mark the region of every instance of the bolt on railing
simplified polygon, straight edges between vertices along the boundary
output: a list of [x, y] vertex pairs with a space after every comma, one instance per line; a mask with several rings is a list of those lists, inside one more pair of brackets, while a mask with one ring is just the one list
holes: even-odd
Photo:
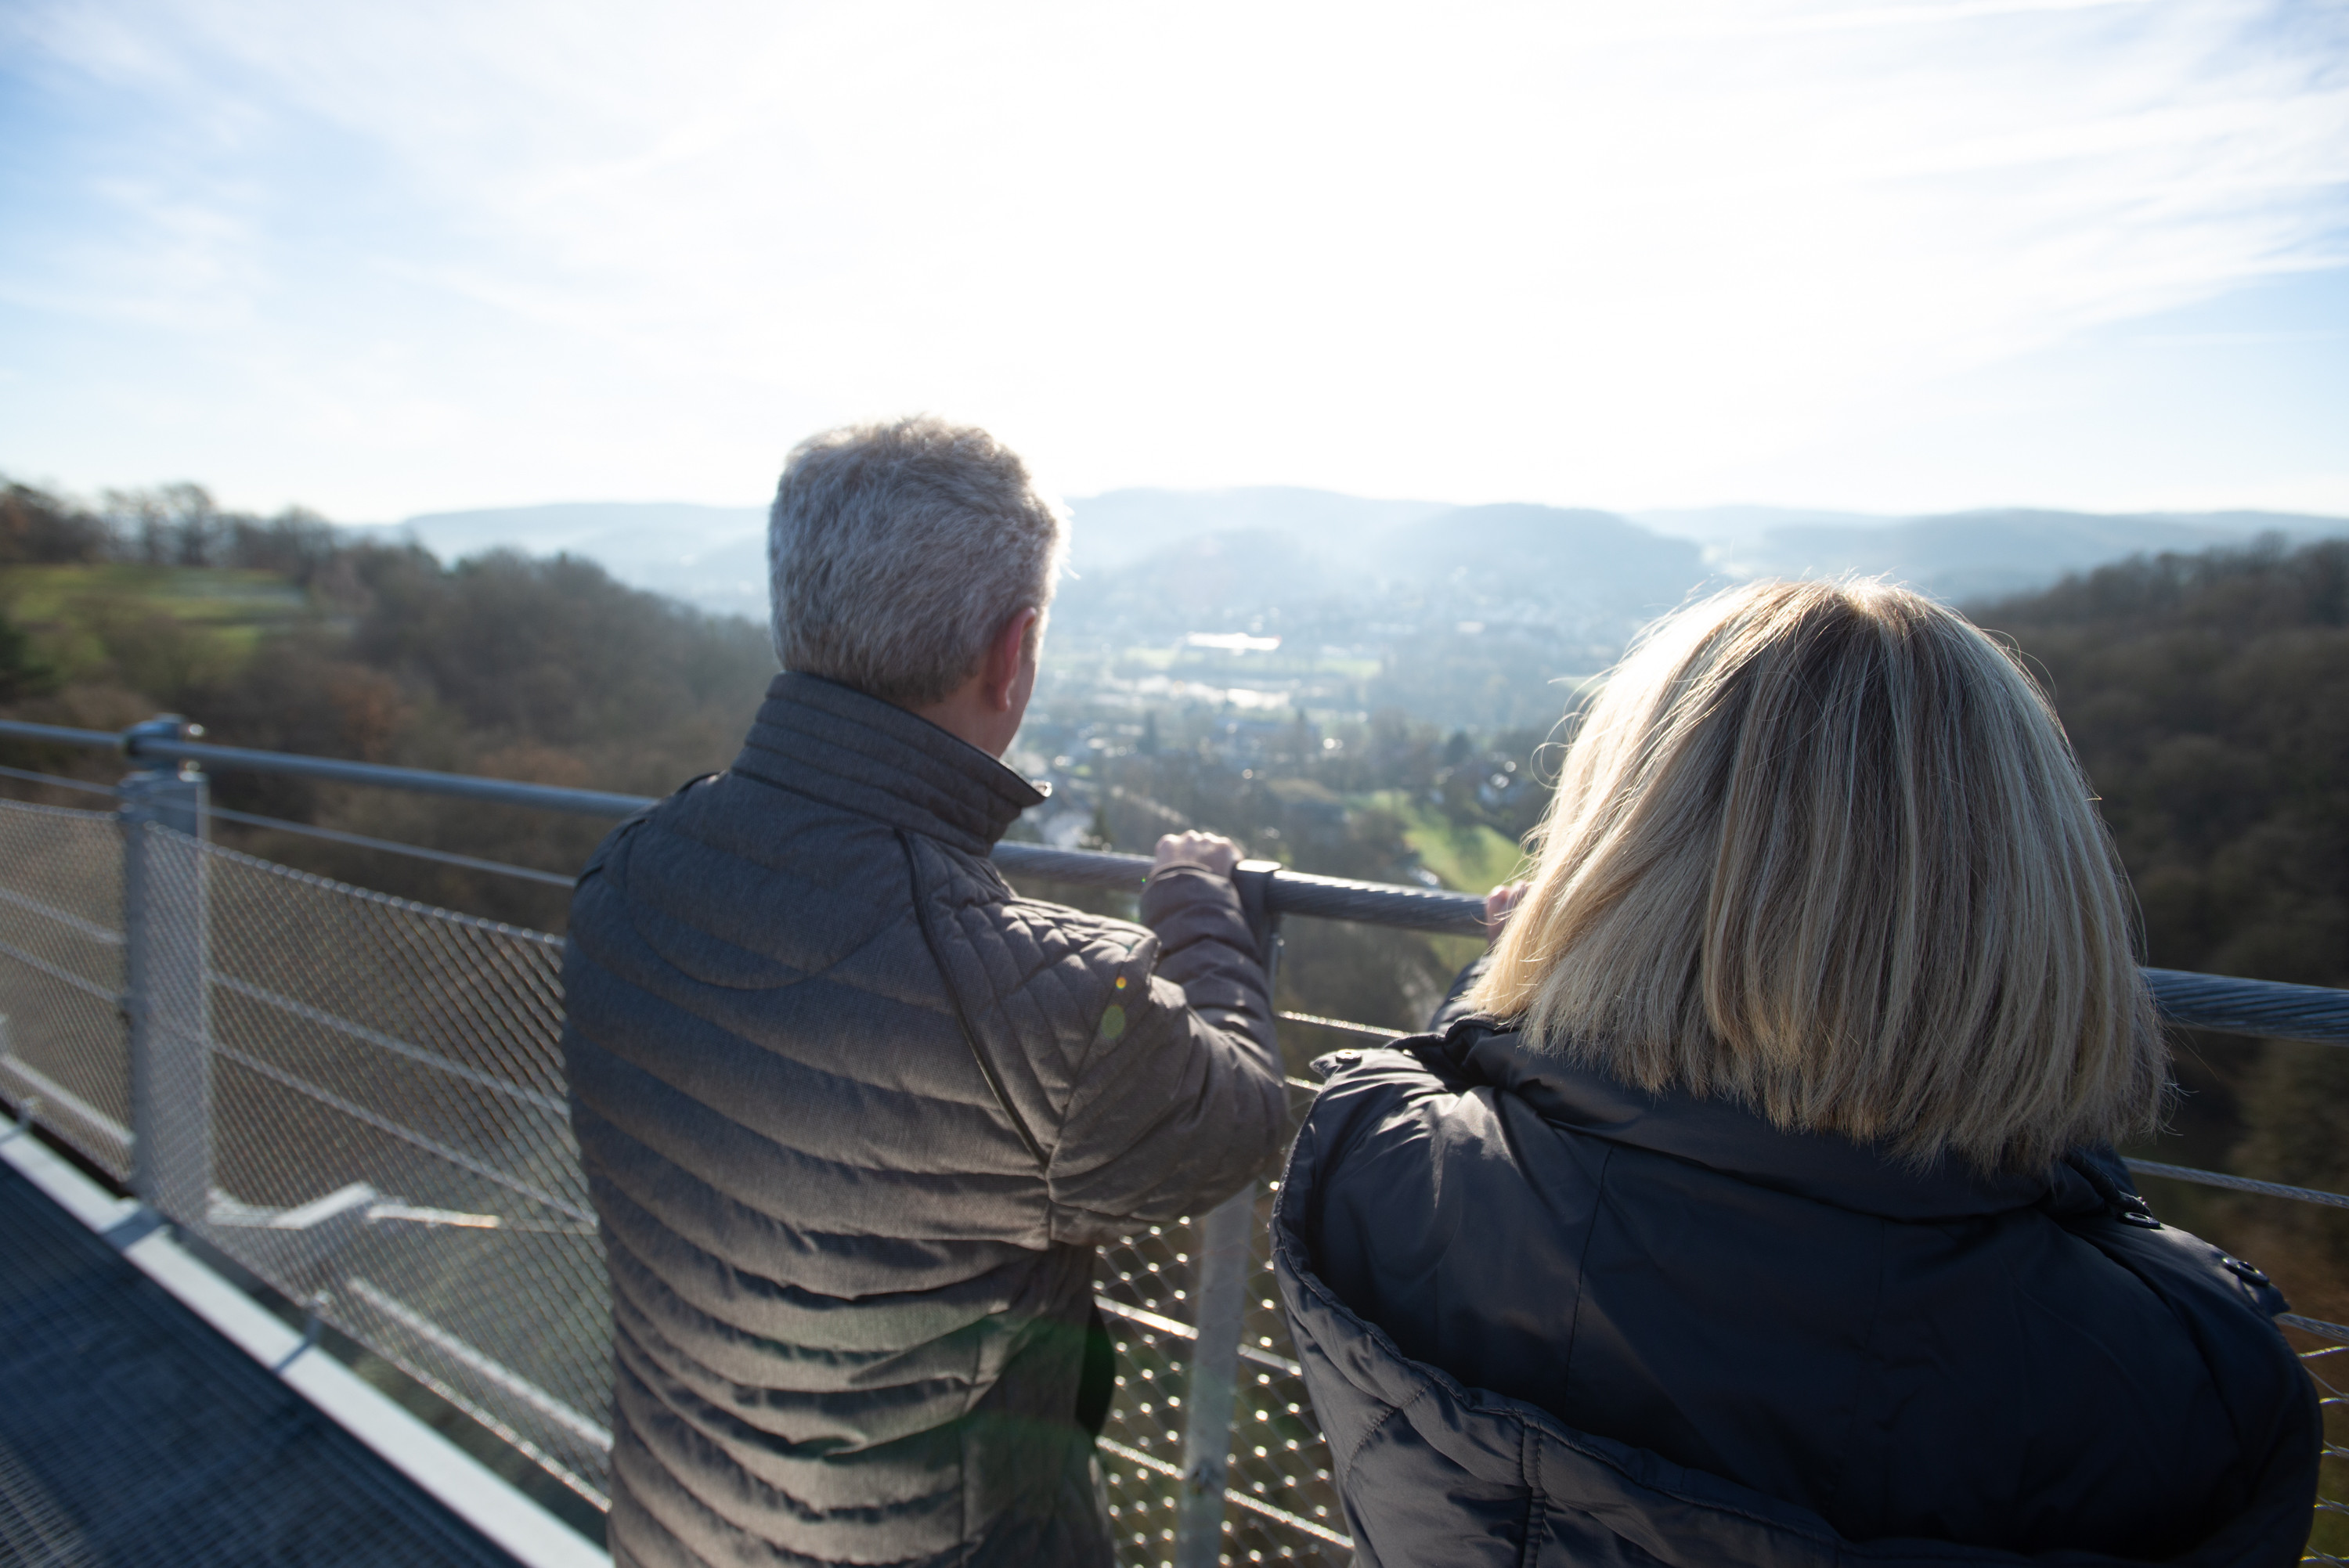
[[[314, 1277], [316, 1260], [371, 1222], [580, 1234], [585, 1211], [537, 1177], [525, 1182], [466, 1144], [478, 1127], [435, 1133], [396, 1126], [293, 1067], [215, 1040], [216, 990], [233, 1006], [270, 1007], [438, 1075], [481, 1082], [529, 1114], [564, 1117], [560, 1097], [417, 1047], [396, 1034], [215, 971], [213, 868], [236, 864], [283, 871], [207, 845], [207, 820], [214, 814], [301, 830], [308, 826], [212, 810], [202, 769], [290, 775], [617, 820], [652, 803], [648, 798], [209, 745], [168, 716], [120, 734], [0, 721], [0, 738], [120, 750], [138, 769], [107, 791], [121, 802], [121, 1009], [128, 1031], [128, 1127], [111, 1124], [128, 1152], [132, 1190], [162, 1214], [247, 1238], [254, 1257], [289, 1259], [288, 1276]], [[1229, 1488], [1237, 1386], [1244, 1358], [1258, 1378], [1295, 1376], [1288, 1358], [1243, 1341], [1258, 1200], [1253, 1186], [1199, 1219], [1188, 1270], [1189, 1325], [1128, 1303], [1102, 1302], [1121, 1320], [1178, 1333], [1185, 1364], [1180, 1465], [1113, 1443], [1129, 1460], [1177, 1481], [1171, 1560], [1185, 1568], [1216, 1561], [1229, 1500], [1325, 1545], [1344, 1542], [1331, 1528]], [[253, 1150], [215, 1147], [215, 1060], [316, 1102], [527, 1202], [536, 1218], [513, 1219], [402, 1201], [360, 1183], [296, 1204], [251, 1209], [222, 1197], [222, 1166], [251, 1167]], [[567, 1462], [516, 1433], [450, 1379], [506, 1391], [590, 1451], [610, 1440], [599, 1423], [375, 1282], [350, 1275], [351, 1305], [308, 1289], [313, 1313], [368, 1311], [398, 1346], [378, 1345], [593, 1497], [601, 1494]], [[1278, 964], [1280, 919], [1288, 913], [1460, 935], [1483, 934], [1482, 901], [1474, 895], [1298, 873], [1271, 861], [1246, 861], [1235, 878], [1268, 964]], [[2155, 969], [2146, 973], [2165, 1016], [2179, 1025], [2262, 1037], [2349, 1044], [2349, 993]], [[1007, 872], [1051, 882], [1133, 889], [1147, 875], [1146, 858], [1003, 842], [994, 855]], [[22, 1062], [0, 1022], [0, 1057], [21, 1109], [36, 1093], [99, 1126], [107, 1115]], [[2142, 1173], [2339, 1207], [2349, 1196], [2132, 1160]], [[368, 846], [562, 882], [556, 875], [370, 839]], [[105, 986], [2, 941], [0, 953], [96, 995]], [[89, 921], [0, 884], [0, 903], [98, 930]], [[1287, 1012], [1284, 1020], [1377, 1039], [1397, 1038], [1394, 1030]], [[2292, 1315], [2286, 1323], [2346, 1343], [2349, 1327]], [[7, 768], [7, 776], [40, 780], [47, 776]]]

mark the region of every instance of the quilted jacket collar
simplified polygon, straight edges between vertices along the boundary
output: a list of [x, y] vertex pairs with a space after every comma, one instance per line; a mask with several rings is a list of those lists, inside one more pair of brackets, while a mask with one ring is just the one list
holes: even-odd
[[968, 853], [984, 856], [1023, 810], [1043, 801], [1046, 793], [973, 746], [908, 711], [823, 677], [787, 671], [775, 677], [733, 769], [733, 772], [940, 840]]
[[[1782, 1130], [1738, 1103], [1671, 1089], [1654, 1095], [1526, 1047], [1514, 1028], [1471, 1017], [1453, 1026], [1437, 1048], [1456, 1073], [1518, 1097], [1550, 1124], [1565, 1130], [1685, 1160], [1749, 1182], [1856, 1212], [1899, 1221], [1929, 1222], [1992, 1214], [2043, 1204], [2057, 1214], [2095, 1212], [2107, 1205], [2088, 1177], [2067, 1161], [2044, 1173], [1982, 1174], [1956, 1159], [1943, 1159], [1920, 1171], [1904, 1165], [1881, 1150], [1840, 1136]], [[2127, 1178], [2115, 1161], [2111, 1172], [2125, 1188]]]

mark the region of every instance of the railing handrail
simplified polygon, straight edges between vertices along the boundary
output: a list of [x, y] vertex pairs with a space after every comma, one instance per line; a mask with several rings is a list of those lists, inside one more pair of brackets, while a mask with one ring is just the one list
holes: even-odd
[[[428, 793], [616, 820], [653, 803], [655, 797], [549, 786], [429, 770], [214, 745], [177, 737], [159, 722], [114, 732], [0, 720], [0, 737], [116, 751], [134, 759], [191, 762], [213, 770], [270, 773]], [[1482, 900], [1473, 895], [1284, 872], [1275, 882], [1272, 906], [1281, 913], [1356, 920], [1451, 934], [1482, 935]], [[1085, 885], [1131, 887], [1145, 879], [1150, 862], [1146, 857], [1010, 842], [998, 845], [994, 859], [1008, 871]]]
[[270, 773], [436, 794], [616, 820], [644, 807], [653, 798], [482, 778], [475, 776], [215, 745], [179, 738], [150, 723], [117, 733], [0, 719], [0, 738], [119, 751], [132, 759], [192, 762], [218, 770]]
[[[434, 794], [615, 820], [651, 804], [658, 798], [558, 787], [436, 771], [215, 745], [186, 739], [173, 719], [150, 721], [119, 733], [0, 719], [0, 738], [119, 751], [133, 759], [190, 762], [225, 771], [272, 773]], [[2171, 1022], [2187, 1026], [2261, 1037], [2349, 1045], [2349, 991], [2148, 967], [2145, 972], [2158, 1005]], [[1483, 935], [1483, 901], [1475, 894], [1358, 881], [1283, 870], [1268, 882], [1267, 905], [1279, 913], [1366, 923], [1444, 934]], [[992, 858], [1009, 872], [1080, 885], [1133, 888], [1146, 877], [1150, 861], [1143, 856], [1007, 841], [997, 845]]]
[[2147, 967], [2144, 972], [2158, 1007], [2170, 1020], [2215, 1032], [2349, 1045], [2349, 990]]
[[[0, 719], [0, 738], [117, 751], [143, 766], [109, 790], [125, 801], [121, 994], [22, 949], [7, 949], [16, 960], [115, 1005], [99, 1016], [119, 1016], [125, 1029], [132, 1127], [123, 1129], [56, 1083], [21, 1066], [16, 1073], [126, 1150], [140, 1194], [182, 1222], [204, 1222], [222, 1202], [211, 1180], [213, 1152], [210, 1062], [215, 1059], [323, 1109], [462, 1175], [530, 1202], [531, 1222], [506, 1227], [505, 1217], [387, 1203], [405, 1219], [429, 1215], [556, 1236], [592, 1237], [595, 1217], [571, 1190], [544, 1173], [570, 1169], [563, 1160], [543, 1166], [528, 1147], [486, 1150], [353, 1091], [339, 1078], [324, 1081], [237, 1034], [214, 1035], [209, 1010], [215, 996], [255, 1006], [399, 1059], [399, 1073], [430, 1072], [434, 1094], [478, 1089], [497, 1097], [500, 1127], [515, 1104], [563, 1119], [564, 1102], [533, 1079], [510, 1081], [494, 1063], [446, 1055], [366, 1021], [367, 1013], [342, 1005], [313, 1006], [302, 985], [272, 980], [267, 974], [213, 968], [210, 935], [222, 928], [204, 894], [212, 868], [240, 861], [201, 842], [211, 809], [202, 779], [180, 763], [225, 771], [272, 773], [616, 820], [655, 803], [654, 798], [206, 744], [169, 717], [119, 734]], [[1257, 1204], [1249, 1189], [1195, 1221], [1191, 1264], [1190, 1325], [1100, 1295], [1096, 1305], [1125, 1325], [1173, 1336], [1184, 1371], [1182, 1462], [1110, 1441], [1105, 1451], [1126, 1466], [1178, 1482], [1174, 1560], [1184, 1564], [1212, 1563], [1223, 1553], [1227, 1502], [1328, 1545], [1348, 1547], [1345, 1535], [1226, 1480], [1247, 1436], [1234, 1431], [1234, 1400], [1244, 1360], [1258, 1382], [1300, 1371], [1267, 1339], [1243, 1345]], [[460, 1329], [389, 1297], [353, 1273], [336, 1289], [348, 1292], [504, 1392], [494, 1397], [459, 1378], [391, 1330], [346, 1319], [339, 1325], [410, 1371], [499, 1430], [583, 1496], [600, 1505], [598, 1453], [609, 1457], [610, 1432], [550, 1389], [595, 1387], [575, 1354], [517, 1372], [473, 1345]], [[1237, 875], [1253, 924], [1268, 911], [1470, 936], [1482, 935], [1483, 900], [1472, 894], [1314, 875], [1255, 861]], [[2349, 1043], [2349, 992], [2148, 968], [2145, 975], [2166, 1015], [2181, 1024], [2260, 1036]], [[1022, 878], [1138, 890], [1152, 864], [1147, 857], [1006, 842], [993, 851], [1002, 869]], [[2137, 1175], [2348, 1210], [2349, 1195], [2132, 1159]], [[559, 883], [569, 878], [226, 810], [217, 819], [334, 837], [362, 847], [414, 853]], [[503, 1396], [512, 1393], [568, 1432], [531, 1445], [498, 1421]], [[1358, 1037], [1396, 1038], [1370, 1026], [1283, 1010], [1283, 1023]], [[7, 895], [18, 906], [103, 942], [112, 933], [26, 895]], [[547, 975], [532, 982], [522, 966], [503, 975], [531, 985], [532, 1015], [543, 1036]], [[2296, 1315], [2283, 1320], [2297, 1329], [2349, 1344], [2349, 1326]], [[1311, 1454], [1273, 1464], [1284, 1488], [1311, 1475]], [[291, 1291], [296, 1276], [267, 1272], [295, 1254], [261, 1253], [254, 1266]], [[165, 874], [153, 858], [171, 854], [198, 862]], [[536, 943], [541, 963], [556, 939], [534, 933], [510, 933]], [[231, 923], [257, 908], [248, 895], [229, 906]], [[308, 883], [319, 879], [256, 861], [253, 864]], [[470, 921], [444, 911], [416, 911], [429, 919]], [[83, 813], [85, 827], [103, 830], [104, 816]], [[317, 956], [304, 947], [291, 956], [314, 967]], [[347, 1167], [327, 1175], [327, 1188], [354, 1172]], [[320, 883], [365, 900], [385, 896]], [[355, 1183], [339, 1191], [373, 1194], [373, 1186]], [[323, 1315], [333, 1297], [321, 1292], [316, 1310]], [[57, 808], [20, 806], [11, 811], [56, 812]], [[466, 1402], [466, 1387], [492, 1408]], [[58, 779], [79, 789], [108, 788]], [[1274, 1408], [1259, 1401], [1257, 1420]]]
[[[1273, 876], [1267, 894], [1269, 907], [1279, 913], [1363, 922], [1445, 934], [1485, 935], [1483, 897], [1453, 891], [1408, 887], [1283, 870]], [[1006, 841], [997, 844], [991, 856], [1004, 870], [1051, 881], [1081, 885], [1138, 888], [1146, 878], [1152, 862], [1149, 857], [1128, 853], [1057, 849], [1033, 843]]]

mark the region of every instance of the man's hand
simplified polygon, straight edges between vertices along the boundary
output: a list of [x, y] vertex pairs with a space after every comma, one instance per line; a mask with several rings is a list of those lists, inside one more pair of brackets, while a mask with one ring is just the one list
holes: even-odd
[[1524, 882], [1494, 887], [1485, 896], [1484, 920], [1488, 937], [1488, 946], [1497, 943], [1509, 914], [1522, 899], [1529, 885]]
[[1174, 866], [1195, 866], [1228, 878], [1243, 854], [1238, 845], [1228, 838], [1195, 830], [1182, 833], [1163, 835], [1156, 846], [1152, 866], [1152, 875]]

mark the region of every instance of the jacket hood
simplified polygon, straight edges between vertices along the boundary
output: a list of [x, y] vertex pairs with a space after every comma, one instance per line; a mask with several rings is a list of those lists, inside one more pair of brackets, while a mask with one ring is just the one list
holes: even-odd
[[905, 709], [826, 678], [786, 671], [773, 679], [732, 772], [938, 840], [972, 855], [984, 856], [1022, 811], [1045, 800], [1048, 793], [977, 748]]

